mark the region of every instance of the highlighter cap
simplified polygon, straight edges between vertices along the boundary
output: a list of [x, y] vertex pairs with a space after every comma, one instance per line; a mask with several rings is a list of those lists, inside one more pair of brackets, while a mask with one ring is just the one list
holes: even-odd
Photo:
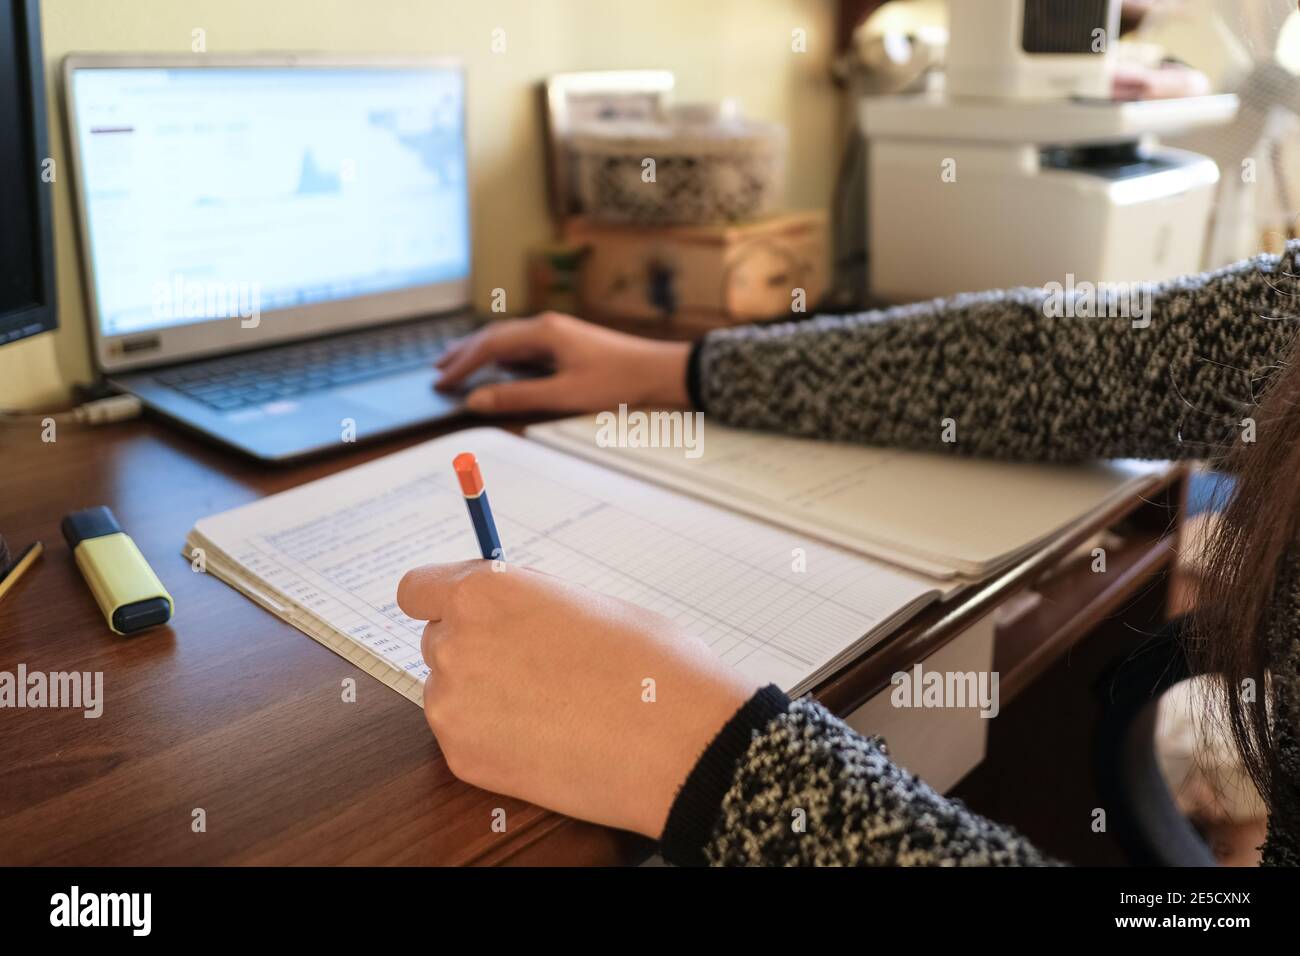
[[61, 523], [61, 530], [70, 550], [75, 550], [78, 545], [85, 540], [123, 532], [120, 525], [110, 509], [105, 506], [99, 506], [68, 514]]
[[484, 491], [484, 484], [476, 458], [473, 453], [467, 452], [457, 455], [453, 461], [453, 466], [462, 490], [466, 497], [477, 497]]

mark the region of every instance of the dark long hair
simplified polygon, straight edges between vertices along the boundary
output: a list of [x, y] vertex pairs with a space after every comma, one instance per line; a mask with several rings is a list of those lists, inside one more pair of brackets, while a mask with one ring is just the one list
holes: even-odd
[[1300, 515], [1300, 340], [1295, 340], [1285, 363], [1273, 370], [1255, 408], [1242, 414], [1254, 418], [1254, 442], [1243, 441], [1243, 428], [1222, 462], [1225, 470], [1235, 475], [1235, 487], [1225, 498], [1223, 510], [1203, 556], [1203, 578], [1188, 648], [1194, 671], [1206, 675], [1219, 690], [1211, 719], [1220, 721], [1235, 742], [1245, 766], [1271, 811], [1281, 806], [1300, 807], [1300, 781], [1292, 780], [1280, 767], [1273, 720], [1280, 716], [1269, 702], [1272, 691], [1266, 675], [1278, 664], [1278, 648], [1295, 630], [1290, 594], [1276, 592], [1300, 579], [1294, 571]]

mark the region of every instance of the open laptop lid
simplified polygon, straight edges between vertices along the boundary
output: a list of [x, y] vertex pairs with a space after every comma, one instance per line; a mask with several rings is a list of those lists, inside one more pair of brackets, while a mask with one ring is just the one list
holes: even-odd
[[307, 55], [198, 56], [70, 55], [64, 61], [68, 129], [90, 324], [97, 364], [105, 372], [121, 371], [468, 307], [471, 293], [470, 219], [465, 131], [465, 83], [460, 63], [440, 58]]

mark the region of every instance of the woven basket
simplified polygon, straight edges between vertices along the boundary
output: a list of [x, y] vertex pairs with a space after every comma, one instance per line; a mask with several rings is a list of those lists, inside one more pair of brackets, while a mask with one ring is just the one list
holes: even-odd
[[[699, 224], [737, 221], [763, 215], [779, 208], [783, 199], [786, 135], [783, 127], [773, 124], [733, 119], [708, 124], [677, 122], [601, 125], [576, 131], [570, 141], [574, 164], [577, 194], [584, 214], [593, 221], [610, 223]], [[645, 181], [649, 176], [647, 160], [653, 160], [653, 181]]]

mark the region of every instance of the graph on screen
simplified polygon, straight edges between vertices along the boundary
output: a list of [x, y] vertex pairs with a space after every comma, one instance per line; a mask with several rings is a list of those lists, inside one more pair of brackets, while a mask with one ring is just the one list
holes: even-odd
[[179, 69], [88, 69], [75, 72], [76, 123], [100, 323], [105, 335], [118, 335], [207, 317], [158, 313], [158, 289], [184, 283], [257, 284], [263, 311], [465, 277], [469, 267], [469, 231], [462, 78], [455, 69], [222, 67]]

